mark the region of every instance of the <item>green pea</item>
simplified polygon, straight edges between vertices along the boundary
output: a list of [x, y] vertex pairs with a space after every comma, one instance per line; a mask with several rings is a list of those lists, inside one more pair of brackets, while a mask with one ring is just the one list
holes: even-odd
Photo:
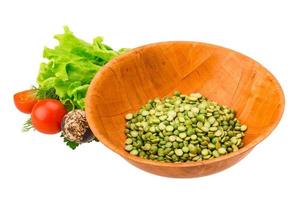
[[[222, 121], [222, 125], [228, 125], [229, 124], [228, 121]], [[232, 124], [230, 125], [234, 124], [233, 120], [232, 122], [231, 120]]]
[[184, 126], [180, 126], [177, 128], [179, 129], [177, 130], [182, 132], [186, 130], [186, 127]]
[[139, 151], [135, 149], [131, 150], [130, 153], [131, 155], [135, 155], [135, 156], [139, 154]]
[[200, 110], [198, 110], [200, 109], [196, 107], [192, 107], [191, 110], [194, 114], [198, 114]]
[[208, 118], [208, 122], [211, 124], [212, 124], [217, 120], [212, 116]]
[[156, 153], [158, 149], [159, 148], [155, 145], [152, 145], [150, 149], [150, 151], [152, 154], [156, 154]]
[[173, 143], [172, 145], [172, 142], [167, 142], [165, 145], [165, 147], [170, 148], [168, 147], [172, 147]]
[[246, 125], [242, 125], [240, 128], [241, 131], [246, 131], [247, 130], [247, 126]]
[[187, 135], [190, 136], [195, 133], [195, 132], [194, 128], [188, 128], [187, 131]]
[[169, 154], [172, 150], [172, 148], [168, 148], [170, 147], [164, 149], [164, 155], [165, 155]]
[[176, 140], [176, 136], [171, 135], [170, 137], [169, 135], [169, 140], [170, 142], [174, 142]]
[[167, 102], [163, 105], [168, 108], [173, 107], [175, 106], [170, 103]]
[[128, 128], [126, 128], [125, 131], [124, 131], [127, 136], [130, 134], [130, 129]]
[[169, 111], [168, 113], [168, 117], [170, 117], [174, 118], [177, 114], [175, 111]]
[[179, 146], [178, 142], [173, 142], [173, 148], [178, 148]]
[[187, 136], [185, 132], [181, 132], [180, 134], [179, 132], [179, 137], [183, 139]]
[[211, 158], [211, 155], [209, 154], [205, 156], [202, 157], [204, 158], [202, 159], [207, 160]]
[[190, 136], [191, 140], [196, 140], [197, 139], [197, 135], [194, 134]]
[[238, 147], [234, 144], [232, 145], [231, 146], [234, 152], [238, 151]]
[[213, 134], [217, 137], [220, 137], [222, 134], [223, 133], [219, 130], [218, 130]]
[[192, 107], [188, 104], [186, 104], [185, 106], [184, 104], [184, 109], [185, 111], [189, 111], [191, 108]]
[[219, 152], [216, 150], [215, 149], [212, 153], [215, 158], [216, 156], [216, 158], [220, 156]]
[[180, 149], [175, 149], [175, 151], [174, 151], [177, 156], [182, 156], [183, 155], [183, 151]]
[[236, 137], [232, 137], [230, 140], [232, 144], [236, 144], [237, 142], [237, 138]]
[[202, 129], [201, 130], [205, 132], [208, 132], [209, 131], [209, 127], [204, 126], [200, 128]]
[[[180, 105], [182, 101], [179, 99], [177, 99], [174, 103], [175, 107], [176, 106]], [[178, 110], [177, 113], [179, 110], [178, 108]]]
[[178, 117], [179, 122], [185, 122], [185, 118], [181, 116], [182, 117]]
[[146, 151], [150, 150], [151, 148], [151, 144], [149, 143], [147, 143], [145, 144], [143, 149]]
[[167, 121], [172, 121], [174, 118], [175, 117], [169, 116], [167, 117]]
[[205, 127], [209, 128], [211, 125], [209, 122], [210, 121], [205, 121], [204, 126]]
[[189, 150], [192, 154], [196, 154], [197, 153], [197, 149], [193, 144], [189, 144], [188, 146]]
[[141, 157], [145, 157], [146, 155], [147, 154], [143, 151], [140, 151], [138, 155]]
[[129, 113], [125, 115], [125, 119], [127, 120], [131, 120], [133, 118], [133, 114], [131, 113]]
[[152, 122], [156, 124], [160, 123], [160, 122], [159, 118], [156, 118], [156, 117], [152, 119]]
[[227, 149], [226, 149], [228, 153], [233, 152], [233, 151], [232, 147], [227, 147]]
[[163, 130], [167, 127], [163, 124], [165, 123], [160, 123], [159, 125], [159, 129], [162, 130]]
[[191, 118], [193, 118], [194, 117], [194, 113], [191, 111], [188, 112], [188, 117]]
[[204, 122], [205, 120], [205, 116], [202, 114], [198, 114], [200, 115], [197, 115], [196, 119], [201, 122]]
[[157, 159], [159, 161], [164, 161], [164, 157], [162, 156], [158, 156]]
[[193, 157], [197, 156], [197, 154], [191, 153], [189, 153], [189, 157], [191, 158], [195, 158]]
[[197, 133], [201, 133], [203, 131], [198, 128], [195, 128], [195, 132]]
[[197, 101], [198, 98], [193, 96], [189, 96], [189, 100], [192, 101]]
[[179, 137], [176, 137], [176, 141], [181, 143], [182, 141], [183, 143], [183, 139]]
[[139, 147], [143, 146], [142, 145], [142, 141], [141, 140], [137, 140], [133, 142], [133, 146], [138, 148]]
[[150, 115], [154, 115], [155, 114], [155, 110], [153, 109], [152, 108], [149, 112]]
[[125, 148], [126, 151], [131, 151], [133, 148], [133, 146], [131, 145], [126, 145]]
[[175, 135], [175, 136], [179, 134], [179, 131], [177, 130], [172, 131], [174, 132], [167, 132], [166, 135]]
[[130, 133], [132, 137], [137, 137], [139, 135], [137, 131], [131, 131]]
[[196, 156], [191, 159], [194, 161], [201, 161], [203, 159], [199, 156]]
[[142, 112], [143, 117], [144, 116], [145, 116], [149, 115], [149, 111], [145, 110]]
[[204, 109], [201, 109], [200, 107], [200, 113], [202, 114], [206, 114], [208, 112]]
[[218, 130], [218, 128], [216, 127], [211, 127], [210, 126], [209, 131], [213, 131], [213, 132]]
[[236, 145], [239, 146], [242, 142], [242, 140], [241, 139], [237, 139], [237, 141]]
[[201, 152], [202, 155], [205, 156], [209, 154], [209, 153], [208, 149], [203, 149]]
[[216, 149], [217, 149], [221, 148], [221, 144], [218, 139], [217, 142], [215, 144]]
[[175, 163], [176, 162], [178, 161], [178, 157], [174, 154], [172, 155], [172, 159]]
[[199, 143], [199, 141], [197, 140], [191, 140], [190, 143], [195, 145]]
[[182, 151], [186, 153], [189, 152], [189, 148], [187, 146], [183, 146], [185, 147], [182, 147]]
[[193, 123], [191, 119], [186, 119], [185, 124], [187, 127], [191, 127], [189, 126], [193, 124]]
[[153, 126], [151, 126], [149, 130], [150, 132], [155, 133], [156, 132], [156, 128]]
[[165, 115], [161, 115], [163, 116], [159, 116], [159, 120], [161, 121], [165, 121], [167, 118], [167, 116]]
[[194, 116], [192, 119], [191, 117], [192, 126], [195, 126], [196, 122], [197, 124], [197, 120]]
[[197, 125], [197, 128], [201, 129], [203, 127], [203, 123], [201, 122], [197, 122], [196, 127]]
[[174, 154], [174, 150], [171, 150], [168, 154], [168, 156], [172, 156]]
[[125, 144], [132, 144], [133, 140], [131, 138], [127, 138], [125, 141]]
[[179, 107], [179, 112], [184, 112], [184, 107], [182, 106]]
[[219, 122], [217, 121], [216, 121], [211, 125], [214, 127], [218, 127], [219, 126]]
[[164, 156], [164, 149], [160, 148], [159, 148], [157, 152], [158, 156]]
[[169, 125], [167, 126], [166, 127], [166, 131], [171, 132], [174, 130], [173, 126]]
[[226, 154], [227, 152], [225, 148], [222, 147], [218, 149], [218, 153], [222, 155]]
[[213, 143], [209, 143], [208, 146], [209, 149], [215, 149], [216, 147]]

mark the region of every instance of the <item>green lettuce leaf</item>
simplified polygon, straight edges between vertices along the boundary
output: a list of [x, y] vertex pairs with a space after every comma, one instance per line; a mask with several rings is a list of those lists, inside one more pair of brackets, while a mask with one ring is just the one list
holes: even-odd
[[92, 79], [99, 70], [109, 61], [122, 53], [128, 50], [125, 48], [116, 51], [107, 45], [103, 43], [103, 37], [97, 37], [94, 39], [92, 44], [86, 42], [74, 36], [74, 34], [70, 31], [68, 27], [64, 27], [64, 33], [55, 36], [59, 43], [54, 49], [52, 49], [45, 47], [43, 55], [44, 58], [48, 59], [48, 62], [41, 63], [37, 80], [39, 87], [42, 91], [54, 90], [60, 101], [67, 105], [69, 109], [84, 109], [85, 107], [84, 99], [86, 95], [87, 90]]

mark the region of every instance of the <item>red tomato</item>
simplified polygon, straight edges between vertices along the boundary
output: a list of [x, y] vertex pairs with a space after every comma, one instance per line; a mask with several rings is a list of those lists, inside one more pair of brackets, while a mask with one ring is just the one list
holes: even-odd
[[16, 93], [14, 96], [14, 101], [15, 105], [19, 111], [24, 112], [22, 113], [27, 113], [27, 114], [31, 113], [33, 106], [37, 103], [37, 99], [35, 95], [35, 90], [31, 89], [33, 90], [27, 90], [20, 92]]
[[62, 120], [67, 111], [64, 106], [60, 101], [53, 99], [44, 99], [46, 100], [41, 100], [37, 103], [35, 105], [32, 110], [31, 114], [31, 118], [32, 122], [34, 128], [40, 132], [47, 134], [53, 134], [57, 133], [61, 131], [61, 126]]

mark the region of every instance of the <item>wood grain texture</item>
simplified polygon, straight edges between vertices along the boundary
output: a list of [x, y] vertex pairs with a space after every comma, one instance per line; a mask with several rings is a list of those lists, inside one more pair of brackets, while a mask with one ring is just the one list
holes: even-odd
[[[284, 96], [281, 88], [274, 76], [258, 63], [250, 58], [232, 50], [213, 45], [195, 42], [163, 42], [139, 47], [109, 62], [94, 78], [89, 88], [86, 99], [86, 113], [89, 124], [96, 137], [105, 145], [137, 167], [149, 172], [159, 175], [171, 177], [192, 177], [208, 175], [225, 169], [236, 163], [244, 157], [260, 142], [268, 136], [278, 123], [284, 110]], [[193, 92], [198, 92], [215, 101], [233, 108], [237, 111], [237, 116], [241, 122], [247, 124], [248, 128], [244, 140], [245, 146], [238, 151], [212, 160], [188, 163], [165, 163], [143, 159], [131, 155], [124, 150], [125, 135], [124, 130], [125, 124], [124, 115], [129, 112], [135, 112], [150, 99], [171, 95], [176, 89], [186, 94]]]

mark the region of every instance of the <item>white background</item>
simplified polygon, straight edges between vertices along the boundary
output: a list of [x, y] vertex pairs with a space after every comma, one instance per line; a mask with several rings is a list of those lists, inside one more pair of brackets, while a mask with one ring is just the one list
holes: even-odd
[[[198, 1], [125, 1], [102, 0], [92, 1], [59, 1], [1, 0], [0, 7], [0, 130], [0, 200], [21, 199], [73, 199], [179, 199], [278, 199], [299, 199], [300, 159], [299, 89], [300, 85], [299, 71], [300, 63], [300, 7], [297, 1]], [[44, 45], [52, 47], [55, 43], [52, 35], [63, 32], [62, 26], [67, 24], [76, 35], [88, 41], [98, 35], [104, 36], [106, 43], [116, 48], [127, 47], [134, 47], [152, 42], [171, 40], [189, 40], [206, 42], [221, 45], [241, 52], [255, 59], [264, 65], [277, 77], [285, 92], [286, 106], [284, 115], [278, 127], [267, 139], [260, 144], [243, 160], [236, 165], [220, 173], [205, 177], [190, 179], [170, 179], [146, 173], [134, 167], [99, 143], [83, 145], [73, 152], [63, 144], [58, 135], [52, 136], [44, 135], [37, 132], [23, 133], [19, 130], [28, 116], [20, 113], [14, 107], [12, 97], [15, 92], [29, 88], [35, 82]]]

